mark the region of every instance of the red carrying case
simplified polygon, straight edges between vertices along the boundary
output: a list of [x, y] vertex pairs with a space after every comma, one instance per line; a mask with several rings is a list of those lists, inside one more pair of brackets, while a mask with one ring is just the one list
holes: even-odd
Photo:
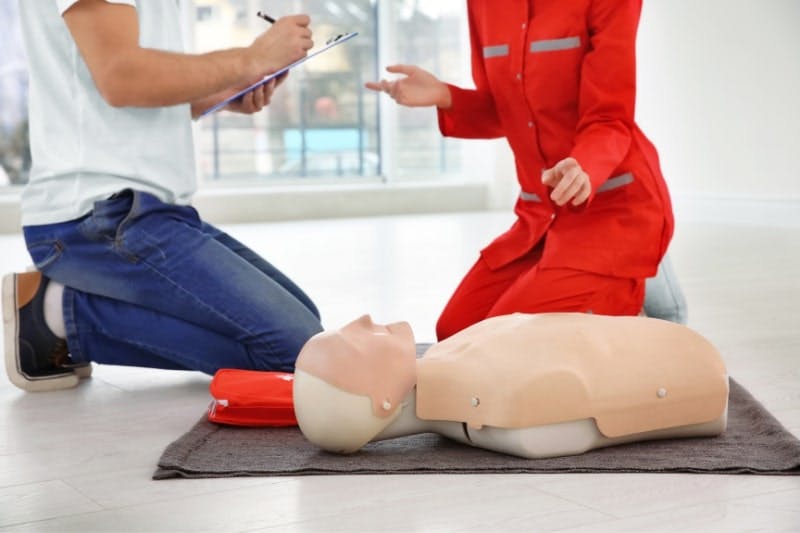
[[297, 425], [292, 396], [293, 374], [282, 372], [256, 371], [232, 369], [219, 369], [212, 379], [209, 389], [213, 399], [208, 411], [208, 420], [220, 424], [260, 427], [267, 426], [276, 427]]

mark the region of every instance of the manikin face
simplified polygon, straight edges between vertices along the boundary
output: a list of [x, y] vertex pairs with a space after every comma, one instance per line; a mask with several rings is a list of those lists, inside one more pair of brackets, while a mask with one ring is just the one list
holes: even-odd
[[351, 346], [355, 347], [368, 357], [380, 356], [386, 358], [402, 357], [409, 341], [413, 343], [413, 335], [410, 326], [407, 322], [399, 322], [383, 325], [374, 323], [369, 315], [364, 315], [332, 333], [349, 342]]
[[307, 342], [297, 359], [294, 387], [294, 405], [300, 427], [308, 439], [327, 450], [342, 452], [355, 451], [371, 439], [398, 414], [401, 401], [414, 387], [416, 380], [416, 350], [412, 331], [406, 322], [384, 325], [374, 324], [369, 316], [363, 316], [338, 330], [327, 331], [316, 335]]
[[385, 325], [375, 324], [369, 315], [364, 315], [339, 329], [323, 332], [312, 337], [305, 345], [297, 359], [296, 368], [304, 371], [347, 392], [371, 397], [376, 408], [376, 415], [384, 416], [393, 411], [397, 403], [414, 386], [416, 352], [413, 334], [407, 321]]

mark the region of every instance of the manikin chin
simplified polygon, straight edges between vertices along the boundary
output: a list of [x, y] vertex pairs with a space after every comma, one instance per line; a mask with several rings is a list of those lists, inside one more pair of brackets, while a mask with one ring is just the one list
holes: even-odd
[[698, 333], [678, 324], [641, 317], [611, 317], [573, 313], [517, 314], [487, 319], [435, 345], [417, 359], [413, 334], [407, 322], [378, 326], [366, 315], [337, 330], [322, 332], [308, 341], [297, 360], [294, 384], [294, 404], [300, 428], [307, 439], [324, 450], [339, 453], [353, 453], [369, 442], [431, 431], [469, 445], [526, 458], [540, 458], [578, 454], [600, 447], [651, 439], [715, 436], [726, 430], [728, 383], [726, 369], [716, 349]]

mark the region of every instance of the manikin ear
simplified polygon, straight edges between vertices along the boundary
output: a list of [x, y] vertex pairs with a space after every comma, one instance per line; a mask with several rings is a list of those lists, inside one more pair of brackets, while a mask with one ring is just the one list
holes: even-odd
[[294, 375], [293, 395], [295, 412], [301, 431], [308, 440], [322, 449], [335, 453], [352, 453], [357, 451], [379, 434], [398, 417], [402, 410], [398, 409], [389, 417], [378, 417], [374, 415], [372, 401], [369, 397], [346, 392], [298, 368]]

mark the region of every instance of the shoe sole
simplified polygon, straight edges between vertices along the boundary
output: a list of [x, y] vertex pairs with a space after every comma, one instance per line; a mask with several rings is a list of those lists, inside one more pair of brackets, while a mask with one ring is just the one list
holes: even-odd
[[[18, 344], [19, 326], [17, 316], [17, 291], [15, 273], [4, 275], [2, 285], [2, 297], [4, 336], [5, 340], [4, 355], [6, 371], [10, 381], [20, 389], [31, 392], [42, 392], [66, 389], [75, 387], [80, 381], [79, 375], [75, 371], [56, 376], [31, 377], [26, 375], [22, 370], [19, 364]], [[91, 375], [91, 365], [88, 371]], [[85, 374], [85, 369], [81, 369]]]
[[91, 363], [85, 363], [87, 364], [72, 368], [73, 372], [81, 379], [91, 378], [93, 367]]

